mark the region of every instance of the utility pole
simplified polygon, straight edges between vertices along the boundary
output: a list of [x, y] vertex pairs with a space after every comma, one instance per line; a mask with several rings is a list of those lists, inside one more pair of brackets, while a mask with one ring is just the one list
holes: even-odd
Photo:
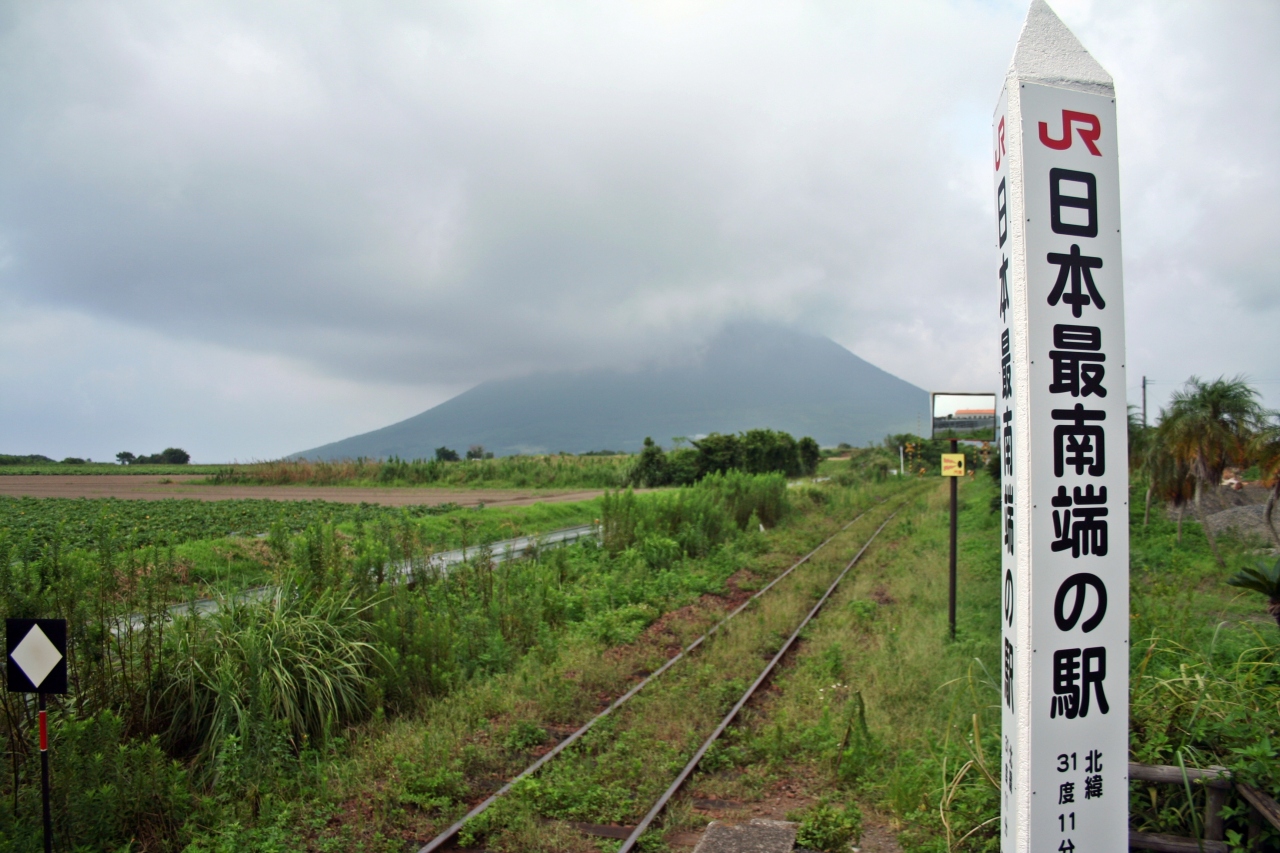
[[1142, 378], [1142, 420], [1144, 429], [1148, 426], [1147, 414], [1147, 396], [1146, 392], [1148, 381], [1144, 374]]

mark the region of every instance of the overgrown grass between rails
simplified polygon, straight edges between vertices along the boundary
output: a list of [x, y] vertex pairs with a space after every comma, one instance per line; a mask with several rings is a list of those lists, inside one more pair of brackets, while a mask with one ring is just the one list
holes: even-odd
[[[375, 831], [424, 841], [532, 760], [530, 749], [546, 749], [552, 732], [567, 733], [627, 689], [640, 673], [651, 671], [720, 617], [729, 603], [707, 593], [757, 588], [831, 533], [835, 519], [847, 519], [874, 500], [877, 491], [825, 490], [806, 495], [786, 524], [765, 536], [755, 529], [704, 558], [684, 558], [675, 570], [696, 586], [699, 575], [714, 582], [701, 593], [667, 600], [667, 614], [653, 623], [661, 608], [617, 609], [609, 620], [587, 620], [560, 637], [542, 642], [508, 674], [470, 684], [424, 708], [422, 716], [371, 727], [372, 738], [354, 754], [330, 792], [336, 803], [376, 802], [376, 825], [334, 827], [322, 834], [347, 846], [362, 844]], [[517, 817], [512, 820], [507, 804], [471, 831], [488, 833], [490, 849], [584, 849], [591, 843], [533, 823], [527, 810], [514, 799]], [[623, 565], [644, 559], [638, 549], [625, 550], [612, 560]], [[595, 794], [569, 808], [583, 811], [602, 796]], [[553, 796], [571, 800], [573, 796], [557, 788]], [[318, 849], [323, 843], [314, 838], [309, 844]]]
[[499, 805], [464, 829], [464, 843], [482, 840], [488, 848], [498, 850], [551, 850], [537, 835], [541, 817], [601, 823], [635, 823], [647, 810], [799, 622], [885, 513], [876, 511], [844, 533], [705, 644], [694, 657], [680, 663], [533, 778], [524, 781]]
[[986, 510], [986, 483], [962, 483], [958, 640], [949, 641], [947, 623], [947, 498], [944, 488], [932, 489], [907, 507], [829, 603], [766, 700], [748, 709], [741, 726], [734, 728], [690, 789], [698, 796], [751, 802], [782, 785], [799, 792], [802, 801], [821, 800], [831, 808], [856, 804], [901, 828], [904, 850], [985, 850], [995, 843], [994, 809], [998, 809], [998, 791], [992, 784], [998, 759], [999, 711], [991, 681], [998, 639], [998, 553], [987, 544], [998, 533]]
[[[998, 687], [999, 519], [986, 508], [995, 485], [982, 479], [962, 483], [958, 640], [947, 640], [947, 501], [942, 489], [902, 524], [912, 535], [895, 549], [883, 549], [866, 562], [856, 581], [839, 595], [802, 648], [795, 664], [778, 683], [782, 693], [754, 713], [748, 727], [732, 731], [716, 759], [733, 775], [710, 774], [698, 781], [700, 795], [748, 801], [782, 778], [810, 793], [855, 799], [897, 827], [906, 850], [997, 850], [999, 738]], [[1243, 596], [1224, 582], [1234, 569], [1256, 558], [1257, 543], [1220, 541], [1229, 569], [1218, 568], [1200, 531], [1187, 529], [1179, 547], [1173, 524], [1162, 519], [1143, 530], [1139, 502], [1133, 525], [1132, 612], [1131, 761], [1191, 766], [1226, 765], [1241, 779], [1279, 796], [1280, 637], [1260, 598]], [[1130, 791], [1133, 828], [1194, 838], [1204, 806], [1202, 790], [1189, 799], [1181, 787], [1134, 785]], [[1228, 839], [1238, 845], [1245, 831], [1246, 807], [1234, 797], [1225, 810]]]
[[[484, 557], [444, 573], [431, 568], [429, 543], [372, 525], [351, 541], [332, 525], [317, 524], [279, 543], [286, 555], [279, 600], [232, 607], [212, 619], [169, 624], [162, 613], [176, 579], [173, 548], [122, 548], [106, 537], [96, 551], [62, 555], [55, 548], [32, 564], [0, 559], [0, 615], [63, 616], [71, 625], [69, 668], [73, 697], [52, 702], [54, 747], [72, 767], [94, 759], [68, 752], [93, 745], [129, 759], [102, 765], [95, 774], [55, 775], [56, 795], [69, 802], [91, 794], [82, 787], [94, 779], [101, 809], [130, 818], [94, 829], [65, 813], [57, 815], [59, 837], [107, 847], [145, 836], [148, 849], [247, 847], [288, 836], [288, 846], [338, 844], [335, 834], [306, 829], [327, 808], [348, 808], [328, 792], [349, 789], [332, 777], [348, 742], [482, 685], [559, 666], [562, 650], [586, 672], [610, 673], [625, 682], [635, 667], [609, 670], [603, 650], [632, 642], [661, 614], [724, 590], [731, 576], [750, 586], [748, 567], [769, 568], [786, 557], [759, 553], [771, 543], [809, 542], [863, 496], [855, 490], [809, 490], [784, 492], [783, 526], [769, 534], [732, 523], [702, 556], [675, 555], [643, 536], [614, 552], [586, 544], [496, 566]], [[354, 798], [373, 796], [388, 809], [387, 820], [350, 822], [363, 847], [378, 847], [378, 828], [412, 833], [458, 801], [438, 802], [437, 781], [412, 778], [388, 797], [385, 773], [358, 785]], [[596, 695], [588, 679], [557, 677], [537, 681], [541, 720], [577, 719]], [[6, 754], [15, 755], [21, 779], [32, 779], [39, 762], [23, 736], [34, 720], [33, 706], [21, 696], [0, 692], [6, 720], [0, 734]], [[36, 812], [0, 809], [0, 838], [19, 851], [37, 844]], [[165, 780], [149, 813], [132, 812], [120, 800], [137, 790], [139, 767]], [[386, 585], [388, 566], [407, 560], [413, 566], [409, 583]], [[722, 518], [733, 518], [731, 488], [715, 498]], [[0, 799], [12, 793], [12, 782], [0, 777]]]

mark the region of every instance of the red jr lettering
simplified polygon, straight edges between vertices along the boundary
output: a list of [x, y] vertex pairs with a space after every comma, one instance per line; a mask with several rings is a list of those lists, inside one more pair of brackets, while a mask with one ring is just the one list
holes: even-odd
[[999, 171], [1003, 156], [1006, 152], [1005, 133], [1005, 119], [1002, 115], [998, 123], [997, 136], [997, 141], [995, 155], [995, 169]]
[[1062, 110], [1062, 134], [1060, 139], [1051, 139], [1046, 121], [1039, 122], [1039, 138], [1044, 145], [1054, 150], [1065, 150], [1070, 148], [1073, 142], [1072, 133], [1073, 124], [1084, 125], [1076, 128], [1082, 141], [1093, 156], [1102, 156], [1096, 144], [1101, 134], [1100, 120], [1094, 115], [1068, 110]]

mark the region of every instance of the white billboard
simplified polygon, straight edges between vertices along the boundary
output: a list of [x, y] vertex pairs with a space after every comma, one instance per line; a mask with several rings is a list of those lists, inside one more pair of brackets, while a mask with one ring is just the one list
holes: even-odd
[[931, 396], [932, 424], [932, 439], [959, 439], [977, 441], [993, 441], [995, 437], [996, 413], [996, 395], [987, 393], [953, 392], [934, 392]]

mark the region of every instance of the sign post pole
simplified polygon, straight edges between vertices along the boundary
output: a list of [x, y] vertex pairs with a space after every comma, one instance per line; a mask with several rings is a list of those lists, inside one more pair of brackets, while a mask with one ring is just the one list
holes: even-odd
[[932, 422], [932, 438], [950, 440], [950, 453], [942, 453], [941, 475], [950, 478], [950, 512], [949, 605], [949, 636], [954, 641], [956, 634], [957, 588], [957, 544], [958, 478], [965, 476], [965, 455], [958, 452], [958, 435], [973, 440], [990, 440], [994, 438], [995, 420], [995, 395], [969, 392], [962, 393], [934, 392], [931, 396]]
[[998, 279], [1002, 382], [997, 421], [1001, 458], [1002, 553], [1002, 660], [1001, 853], [1125, 853], [1128, 849], [1128, 520], [1127, 419], [1116, 106], [1113, 80], [1042, 0], [1032, 0], [993, 120], [997, 254], [992, 269]]
[[[958, 477], [952, 476], [950, 480], [950, 549], [949, 572], [949, 615], [950, 637], [954, 641], [956, 633], [957, 562], [957, 503]], [[952, 454], [956, 454], [958, 450], [958, 440], [953, 438], [950, 442], [950, 449]]]
[[46, 694], [42, 690], [38, 694], [39, 741], [41, 764], [44, 847], [45, 853], [52, 853], [52, 828], [50, 796], [48, 741]]

